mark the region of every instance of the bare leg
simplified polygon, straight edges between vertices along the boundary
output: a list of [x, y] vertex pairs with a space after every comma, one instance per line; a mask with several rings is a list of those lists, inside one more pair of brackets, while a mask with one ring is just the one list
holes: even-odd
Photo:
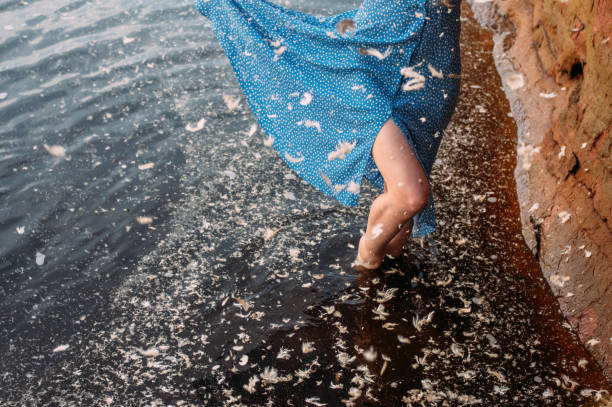
[[[412, 231], [413, 223], [413, 218], [404, 223], [399, 231], [386, 246], [385, 253], [394, 257], [399, 257], [403, 252], [404, 248], [407, 243]], [[384, 192], [387, 192], [387, 185], [385, 180], [384, 187]]]
[[405, 247], [408, 241], [412, 231], [413, 224], [413, 220], [411, 217], [402, 227], [396, 235], [387, 245], [385, 250], [385, 254], [389, 255], [396, 258], [402, 255]]
[[372, 148], [372, 156], [383, 177], [388, 184], [388, 190], [377, 197], [372, 204], [370, 211], [366, 232], [360, 239], [356, 264], [366, 268], [378, 268], [384, 257], [387, 244], [396, 236], [400, 229], [399, 225], [404, 225], [427, 204], [429, 193], [429, 186], [427, 178], [413, 151], [401, 131], [390, 117], [384, 124], [376, 138]]

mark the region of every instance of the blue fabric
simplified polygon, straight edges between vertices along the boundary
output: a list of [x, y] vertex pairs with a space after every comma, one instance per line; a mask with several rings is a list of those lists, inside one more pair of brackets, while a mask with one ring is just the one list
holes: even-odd
[[[195, 8], [210, 20], [213, 31], [226, 54], [255, 117], [266, 134], [274, 139], [273, 146], [289, 166], [315, 188], [349, 206], [357, 206], [361, 182], [364, 177], [382, 192], [384, 181], [371, 155], [372, 145], [381, 127], [390, 116], [406, 137], [429, 179], [442, 136], [454, 110], [459, 89], [460, 58], [459, 45], [460, 23], [460, 0], [452, 0], [454, 4], [449, 8], [439, 0], [365, 0], [359, 8], [329, 16], [315, 16], [290, 9], [266, 0], [194, 0]], [[434, 194], [430, 194], [428, 205], [414, 217], [412, 237], [418, 237], [435, 231]], [[335, 24], [349, 18], [355, 22], [355, 29], [340, 34]]]

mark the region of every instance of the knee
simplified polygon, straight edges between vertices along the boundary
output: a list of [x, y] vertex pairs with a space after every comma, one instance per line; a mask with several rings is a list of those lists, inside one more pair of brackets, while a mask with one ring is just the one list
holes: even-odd
[[399, 212], [406, 218], [410, 218], [423, 209], [427, 204], [429, 200], [430, 190], [429, 186], [426, 183], [419, 188], [414, 188], [409, 190], [399, 191], [395, 191], [391, 194], [393, 199], [394, 205]]

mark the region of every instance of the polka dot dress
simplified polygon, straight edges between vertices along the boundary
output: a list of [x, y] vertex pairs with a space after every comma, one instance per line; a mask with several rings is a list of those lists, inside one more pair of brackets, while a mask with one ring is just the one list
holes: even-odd
[[[459, 45], [460, 23], [460, 0], [452, 0], [448, 6], [440, 0], [365, 0], [359, 8], [329, 16], [315, 16], [287, 8], [267, 0], [194, 0], [195, 8], [210, 20], [214, 32], [229, 60], [252, 112], [274, 147], [289, 166], [315, 188], [349, 206], [358, 205], [361, 181], [364, 177], [382, 192], [385, 183], [370, 153], [377, 133], [390, 116], [403, 132], [429, 179], [431, 170], [445, 129], [454, 111], [459, 90], [460, 58]], [[414, 218], [412, 237], [418, 237], [435, 231], [434, 201], [431, 193], [428, 203]]]

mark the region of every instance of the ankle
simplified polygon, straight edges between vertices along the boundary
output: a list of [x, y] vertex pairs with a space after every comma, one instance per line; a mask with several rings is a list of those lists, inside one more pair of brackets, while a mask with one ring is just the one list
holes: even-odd
[[385, 254], [378, 254], [369, 248], [368, 243], [368, 239], [366, 235], [362, 235], [359, 242], [358, 253], [358, 257], [362, 262], [374, 265], [381, 263], [383, 258], [384, 258]]

